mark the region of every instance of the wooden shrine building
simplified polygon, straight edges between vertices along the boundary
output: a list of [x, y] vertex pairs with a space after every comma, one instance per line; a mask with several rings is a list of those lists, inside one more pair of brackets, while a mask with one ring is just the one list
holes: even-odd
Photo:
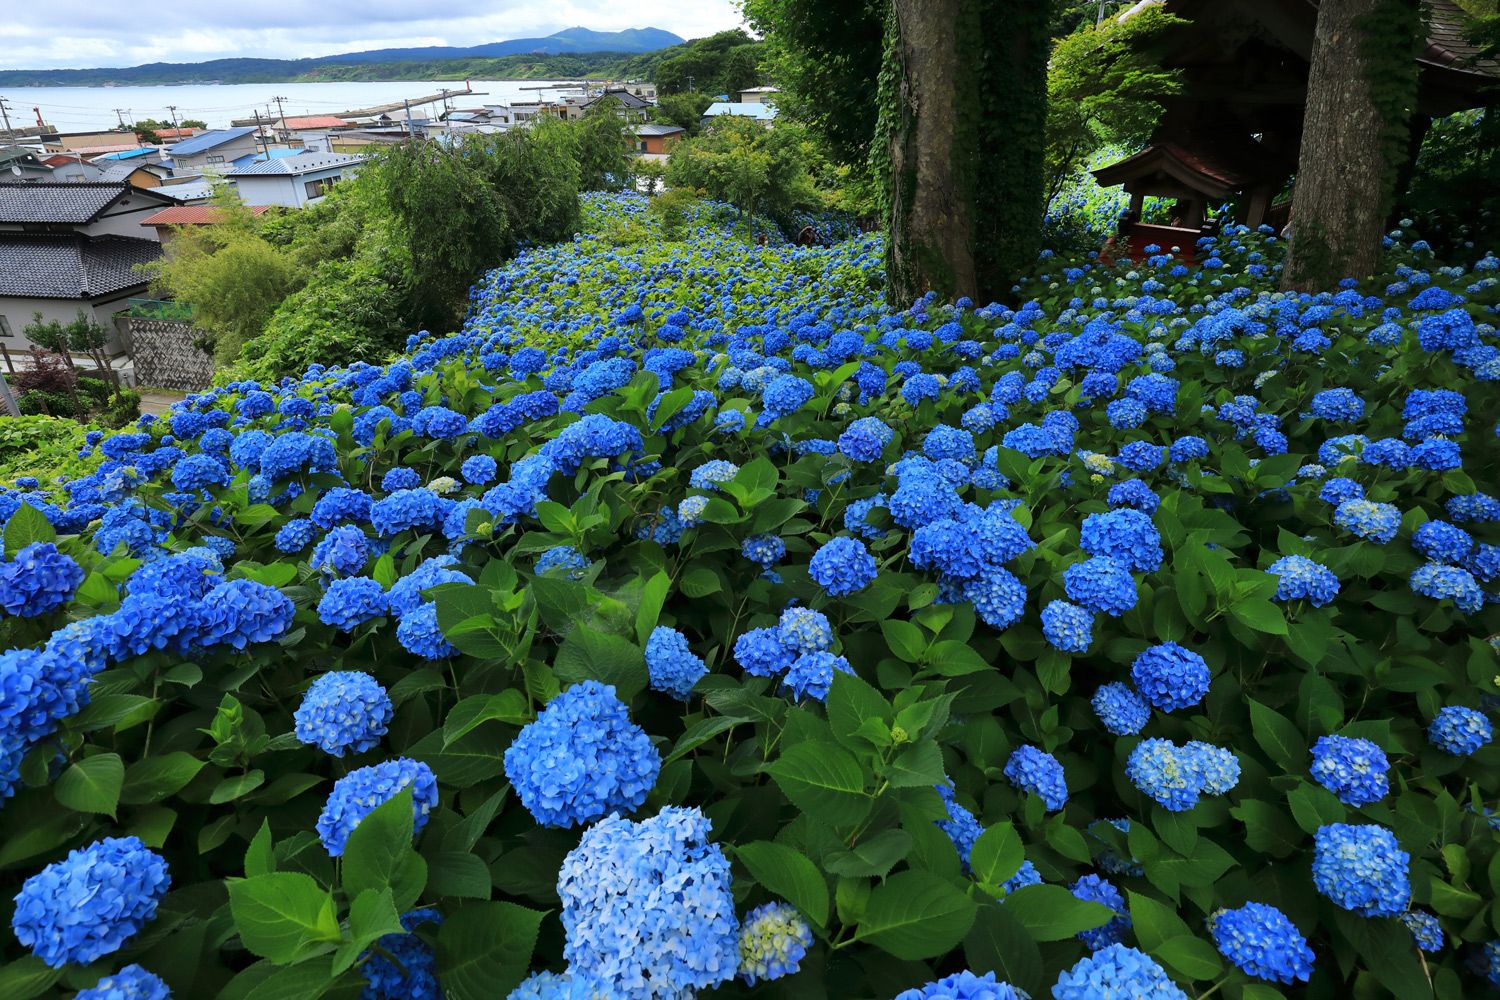
[[[1210, 213], [1227, 202], [1235, 203], [1235, 221], [1254, 226], [1268, 223], [1279, 229], [1286, 224], [1290, 204], [1274, 202], [1296, 170], [1318, 5], [1317, 0], [1144, 0], [1118, 15], [1125, 19], [1149, 7], [1162, 7], [1187, 22], [1168, 31], [1162, 41], [1165, 66], [1181, 71], [1182, 91], [1164, 100], [1165, 110], [1148, 146], [1140, 152], [1092, 172], [1103, 187], [1122, 185], [1131, 198], [1130, 240], [1135, 257], [1145, 244], [1178, 245], [1187, 253], [1210, 223]], [[1465, 14], [1452, 0], [1422, 0], [1429, 35], [1418, 59], [1420, 72], [1418, 102], [1412, 123], [1411, 162], [1432, 119], [1475, 107], [1500, 104], [1500, 63], [1479, 59], [1479, 49], [1464, 37]], [[1173, 199], [1171, 225], [1150, 225], [1139, 222], [1145, 197]]]

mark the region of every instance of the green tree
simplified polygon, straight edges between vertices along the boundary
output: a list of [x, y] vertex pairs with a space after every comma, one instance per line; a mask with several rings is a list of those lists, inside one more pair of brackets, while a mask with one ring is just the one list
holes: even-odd
[[705, 93], [695, 91], [677, 94], [665, 94], [660, 96], [657, 104], [652, 110], [652, 120], [657, 124], [675, 125], [685, 129], [689, 136], [696, 135], [701, 131], [702, 116], [712, 102], [712, 98]]
[[765, 47], [740, 30], [732, 30], [689, 42], [678, 53], [659, 61], [652, 75], [661, 95], [696, 91], [712, 94], [725, 93], [754, 86], [761, 81], [761, 58]]
[[785, 231], [791, 226], [796, 210], [816, 207], [821, 203], [810, 175], [805, 130], [791, 123], [768, 128], [748, 119], [728, 116], [713, 124], [701, 136], [684, 141], [675, 148], [668, 167], [667, 180], [674, 187], [701, 190], [711, 197], [731, 203], [737, 208], [753, 240], [757, 215], [767, 217]]
[[1160, 41], [1167, 32], [1185, 22], [1158, 7], [1149, 7], [1124, 20], [1107, 19], [1097, 28], [1090, 22], [1058, 42], [1052, 52], [1047, 79], [1048, 104], [1046, 141], [1047, 205], [1051, 203], [1097, 149], [1106, 144], [1141, 145], [1147, 140], [1164, 110], [1161, 100], [1182, 90], [1178, 72], [1161, 66]]
[[617, 103], [613, 98], [602, 101], [581, 118], [569, 124], [575, 147], [574, 156], [578, 165], [578, 188], [583, 191], [604, 190], [622, 190], [631, 184], [633, 169], [632, 145], [634, 136], [630, 124], [616, 113]]

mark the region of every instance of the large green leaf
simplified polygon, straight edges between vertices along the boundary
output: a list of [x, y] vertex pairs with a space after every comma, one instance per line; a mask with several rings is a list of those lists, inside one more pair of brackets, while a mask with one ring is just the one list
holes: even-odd
[[78, 812], [115, 815], [121, 795], [125, 772], [123, 761], [118, 754], [106, 753], [80, 760], [63, 772], [55, 787], [55, 797], [61, 805]]
[[341, 973], [352, 966], [369, 947], [385, 935], [401, 935], [405, 932], [395, 908], [390, 889], [362, 891], [352, 902], [348, 921], [349, 937], [335, 952], [332, 969], [335, 974]]
[[309, 876], [299, 872], [274, 872], [247, 879], [233, 879], [228, 882], [231, 911], [236, 928], [245, 947], [256, 954], [281, 964], [289, 964], [337, 943], [341, 937], [332, 896]]
[[1310, 761], [1305, 737], [1289, 719], [1255, 700], [1249, 698], [1248, 702], [1252, 723], [1252, 731], [1256, 741], [1273, 761], [1289, 774], [1305, 773]]
[[1001, 905], [979, 906], [973, 925], [963, 941], [964, 956], [971, 970], [980, 975], [993, 970], [997, 979], [1036, 996], [1042, 995], [1043, 964], [1039, 947], [1018, 920]]
[[767, 770], [791, 802], [809, 816], [836, 827], [846, 827], [856, 825], [868, 814], [872, 800], [865, 793], [865, 773], [852, 754], [834, 743], [810, 741], [789, 746]]
[[826, 926], [829, 913], [829, 899], [826, 881], [807, 857], [790, 847], [775, 842], [759, 841], [736, 847], [735, 854], [745, 865], [755, 879], [770, 892], [781, 897], [796, 907], [819, 928]]
[[1025, 859], [1024, 846], [1011, 823], [1000, 823], [987, 828], [976, 840], [971, 850], [970, 865], [974, 877], [984, 885], [997, 888], [1016, 874]]
[[968, 932], [974, 920], [977, 904], [948, 880], [926, 871], [908, 870], [894, 874], [872, 892], [859, 923], [857, 938], [875, 945], [901, 959], [920, 960], [943, 954], [952, 949]]
[[206, 764], [192, 754], [181, 751], [175, 751], [161, 756], [149, 757], [133, 763], [126, 771], [119, 801], [129, 804], [136, 805], [160, 801], [179, 791], [189, 783]]
[[575, 683], [591, 679], [613, 686], [620, 700], [627, 702], [647, 686], [648, 676], [642, 649], [624, 638], [595, 631], [580, 625], [572, 631], [559, 650], [552, 666], [557, 678], [565, 683]]
[[1055, 941], [1072, 937], [1079, 932], [1103, 926], [1116, 915], [1104, 904], [1079, 899], [1062, 886], [1043, 883], [1021, 887], [1009, 895], [1000, 903], [1026, 930], [1033, 939], [1039, 941]]
[[43, 513], [28, 503], [23, 502], [10, 516], [5, 525], [4, 534], [4, 545], [7, 556], [13, 556], [28, 545], [35, 543], [56, 541], [56, 534], [54, 528]]
[[372, 890], [391, 889], [397, 909], [403, 912], [417, 900], [426, 884], [427, 870], [425, 861], [412, 847], [414, 820], [411, 789], [407, 787], [366, 815], [349, 835], [343, 855], [343, 887], [349, 898], [357, 898], [361, 893]]
[[498, 996], [505, 996], [525, 978], [544, 913], [508, 902], [468, 903], [447, 915], [438, 935], [437, 944], [438, 976], [449, 996], [457, 1000], [491, 1000]]

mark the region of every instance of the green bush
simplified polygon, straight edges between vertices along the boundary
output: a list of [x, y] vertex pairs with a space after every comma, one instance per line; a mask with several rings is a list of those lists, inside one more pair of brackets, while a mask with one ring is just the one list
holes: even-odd
[[0, 484], [10, 485], [18, 477], [31, 476], [48, 485], [60, 477], [74, 479], [87, 474], [98, 466], [98, 457], [80, 459], [77, 454], [84, 446], [86, 433], [94, 428], [69, 418], [42, 416], [0, 417]]

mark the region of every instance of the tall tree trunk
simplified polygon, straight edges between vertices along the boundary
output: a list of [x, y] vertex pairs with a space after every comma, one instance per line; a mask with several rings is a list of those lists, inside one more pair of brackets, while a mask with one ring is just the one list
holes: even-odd
[[[1399, 159], [1406, 151], [1405, 132], [1415, 91], [1414, 39], [1408, 33], [1421, 23], [1412, 15], [1409, 28], [1402, 17], [1404, 8], [1415, 14], [1414, 0], [1320, 0], [1318, 11], [1291, 221], [1290, 243], [1282, 280], [1283, 288], [1306, 291], [1328, 289], [1344, 277], [1366, 278], [1376, 270], [1381, 252], [1381, 238]], [[1389, 17], [1394, 13], [1401, 26], [1394, 28]], [[1409, 78], [1409, 93], [1400, 93]]]
[[1045, 121], [1046, 16], [1030, 8], [1045, 7], [1026, 0], [892, 0], [887, 29], [887, 60], [880, 82], [880, 124], [875, 142], [886, 180], [887, 240], [887, 295], [893, 305], [905, 306], [930, 290], [947, 299], [965, 296], [989, 301], [1008, 290], [1018, 270], [1036, 256], [1045, 192], [1041, 132]]

